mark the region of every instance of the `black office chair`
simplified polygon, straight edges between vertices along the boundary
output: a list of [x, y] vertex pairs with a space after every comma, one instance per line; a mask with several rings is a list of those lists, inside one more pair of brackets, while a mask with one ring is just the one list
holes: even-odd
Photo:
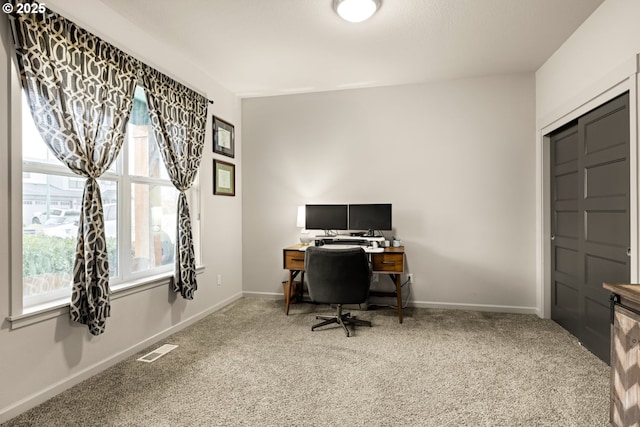
[[324, 321], [313, 326], [311, 331], [323, 326], [336, 323], [343, 327], [347, 337], [351, 336], [347, 325], [362, 325], [371, 327], [371, 322], [357, 319], [349, 313], [342, 313], [342, 304], [359, 304], [367, 302], [371, 279], [371, 271], [366, 253], [362, 248], [330, 249], [319, 247], [310, 247], [306, 249], [305, 262], [305, 276], [307, 280], [309, 296], [314, 303], [337, 305], [336, 316], [316, 316], [317, 319], [324, 319]]

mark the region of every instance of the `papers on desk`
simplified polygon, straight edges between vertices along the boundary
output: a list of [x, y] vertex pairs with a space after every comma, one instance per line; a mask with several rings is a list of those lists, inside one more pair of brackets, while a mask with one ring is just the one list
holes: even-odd
[[385, 236], [377, 236], [373, 237], [369, 236], [353, 236], [340, 234], [340, 235], [329, 236], [323, 235], [315, 235], [316, 239], [337, 240], [347, 241], [350, 240], [366, 241], [370, 242], [372, 241], [376, 241], [380, 242], [385, 240]]
[[[363, 248], [366, 253], [380, 253], [384, 252], [384, 248], [381, 247], [375, 248], [367, 246], [353, 245], [331, 244], [321, 246], [322, 248], [331, 249], [344, 249]], [[300, 251], [305, 251], [310, 246], [303, 246], [298, 249]]]
[[376, 248], [370, 247], [366, 247], [364, 248], [366, 253], [380, 253], [384, 252], [384, 248], [380, 247]]

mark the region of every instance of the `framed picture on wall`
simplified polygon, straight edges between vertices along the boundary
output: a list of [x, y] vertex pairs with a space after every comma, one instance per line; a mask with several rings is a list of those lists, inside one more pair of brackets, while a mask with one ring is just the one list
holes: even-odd
[[235, 165], [230, 163], [214, 159], [214, 170], [213, 179], [214, 195], [218, 195], [235, 196]]
[[217, 117], [213, 116], [213, 152], [221, 154], [233, 158], [235, 153], [235, 143], [234, 126], [231, 124]]

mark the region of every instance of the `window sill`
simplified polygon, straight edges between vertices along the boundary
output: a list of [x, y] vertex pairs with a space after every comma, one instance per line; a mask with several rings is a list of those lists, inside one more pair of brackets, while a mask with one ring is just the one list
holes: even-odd
[[[30, 308], [28, 312], [14, 316], [10, 316], [6, 318], [10, 324], [10, 329], [14, 330], [34, 324], [63, 315], [69, 315], [69, 302], [63, 302], [59, 301]], [[115, 285], [111, 287], [111, 301], [154, 288], [167, 285], [168, 286], [173, 276], [173, 272], [166, 272], [161, 274], [150, 276], [123, 284]], [[196, 268], [197, 275], [203, 274], [206, 266], [200, 266]]]

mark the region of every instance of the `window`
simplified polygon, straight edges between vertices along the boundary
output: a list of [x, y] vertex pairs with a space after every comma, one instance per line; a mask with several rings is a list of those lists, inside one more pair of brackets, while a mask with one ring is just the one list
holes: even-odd
[[[170, 181], [153, 134], [144, 89], [138, 86], [135, 93], [134, 104], [128, 125], [126, 138], [118, 158], [107, 172], [98, 180], [102, 196], [112, 289], [127, 286], [137, 279], [172, 271], [174, 262], [177, 201], [178, 193]], [[24, 95], [21, 102], [22, 120], [22, 309], [28, 311], [52, 302], [70, 300], [73, 262], [85, 179], [74, 174], [54, 156], [43, 141], [35, 126]], [[197, 197], [197, 189], [191, 193], [192, 214], [198, 210], [192, 207]], [[194, 239], [198, 235], [194, 226]]]

